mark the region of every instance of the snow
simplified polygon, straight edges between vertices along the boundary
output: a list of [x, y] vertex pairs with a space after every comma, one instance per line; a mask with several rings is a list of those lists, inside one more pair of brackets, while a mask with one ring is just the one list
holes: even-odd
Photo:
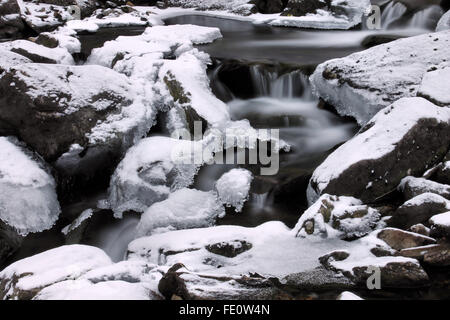
[[253, 179], [253, 176], [251, 172], [245, 169], [232, 169], [221, 176], [217, 181], [215, 187], [218, 193], [219, 198], [222, 203], [229, 207], [234, 207], [236, 212], [241, 212], [244, 204], [248, 199], [249, 196], [250, 186]]
[[346, 291], [344, 292], [343, 292], [338, 296], [337, 300], [346, 300], [348, 301], [365, 300], [355, 294], [351, 292]]
[[436, 203], [444, 204], [450, 211], [450, 201], [446, 199], [439, 195], [432, 193], [424, 193], [422, 194], [417, 196], [405, 202], [402, 206], [403, 207], [414, 207], [429, 203], [431, 204]]
[[131, 283], [123, 281], [107, 281], [94, 284], [86, 280], [66, 280], [47, 287], [42, 290], [35, 296], [33, 300], [150, 300], [151, 294], [147, 288], [141, 283]]
[[[5, 287], [9, 289], [9, 294], [13, 294], [15, 290], [28, 291], [34, 290], [45, 287], [58, 282], [77, 278], [88, 271], [100, 267], [108, 265], [112, 263], [109, 257], [100, 249], [93, 247], [82, 245], [70, 245], [68, 246], [62, 246], [18, 261], [10, 265], [0, 273], [0, 279], [7, 282]], [[17, 282], [14, 277], [18, 277]]]
[[445, 68], [426, 73], [423, 78], [421, 85], [418, 91], [418, 95], [423, 97], [440, 106], [450, 106], [450, 68]]
[[[248, 228], [237, 226], [220, 226], [198, 229], [173, 231], [137, 239], [130, 243], [128, 247], [128, 260], [144, 259], [149, 262], [164, 266], [171, 266], [176, 263], [183, 263], [189, 271], [196, 272], [208, 273], [216, 275], [238, 275], [256, 272], [264, 276], [272, 276], [281, 277], [294, 273], [312, 269], [319, 266], [318, 257], [329, 251], [341, 246], [345, 248], [352, 247], [352, 243], [334, 239], [324, 239], [320, 240], [297, 238], [293, 237], [289, 229], [281, 222], [271, 221], [254, 228]], [[239, 254], [233, 258], [229, 258], [209, 252], [204, 246], [220, 243], [233, 243], [237, 241], [245, 241], [253, 244], [251, 249]]]
[[316, 236], [332, 238], [348, 238], [361, 237], [372, 231], [376, 226], [381, 217], [379, 212], [376, 210], [364, 205], [360, 200], [350, 197], [338, 197], [325, 194], [318, 199], [314, 204], [303, 213], [292, 232], [297, 237], [307, 237], [309, 234], [305, 225], [309, 221], [314, 221], [313, 230], [312, 235]]
[[99, 27], [95, 22], [88, 20], [84, 19], [86, 20], [71, 20], [66, 22], [65, 27], [74, 31], [78, 33], [83, 32], [85, 32], [94, 33], [98, 31]]
[[164, 137], [151, 137], [142, 140], [128, 151], [116, 170], [111, 179], [109, 193], [109, 202], [116, 215], [120, 217], [124, 211], [131, 210], [139, 212], [143, 212], [154, 202], [163, 200], [168, 197], [170, 192], [189, 186], [197, 172], [199, 167], [195, 164], [191, 164], [191, 159], [192, 149], [196, 146], [202, 146], [198, 143], [185, 140], [180, 140]]
[[205, 44], [210, 43], [218, 39], [222, 38], [222, 34], [218, 28], [210, 27], [205, 27], [186, 24], [184, 25], [156, 26], [146, 29], [142, 36], [146, 41], [163, 42], [178, 43], [180, 42], [196, 44]]
[[88, 209], [84, 211], [69, 225], [68, 225], [61, 230], [61, 231], [64, 235], [68, 235], [71, 232], [79, 227], [84, 221], [88, 219], [92, 216], [94, 212], [93, 209]]
[[81, 50], [81, 45], [80, 41], [76, 38], [76, 32], [71, 29], [63, 27], [59, 27], [59, 28], [52, 32], [46, 33], [42, 33], [40, 34], [45, 34], [49, 36], [58, 40], [58, 47], [60, 48], [67, 49], [67, 51], [71, 54], [75, 53], [79, 53]]
[[432, 217], [429, 219], [430, 224], [440, 227], [449, 228], [450, 226], [450, 212], [446, 212], [446, 213], [439, 214]]
[[371, 48], [367, 50], [353, 54], [347, 57], [330, 60], [318, 66], [311, 78], [314, 93], [335, 107], [339, 114], [355, 118], [360, 125], [364, 125], [379, 111], [402, 97], [412, 97], [416, 96], [424, 75], [428, 71], [433, 68], [443, 68], [450, 65], [448, 58], [448, 51], [450, 39], [450, 32], [443, 32], [421, 35], [398, 40]]
[[73, 18], [70, 12], [70, 6], [60, 6], [51, 4], [26, 2], [20, 1], [20, 4], [22, 16], [26, 23], [32, 27], [40, 31], [62, 25], [64, 22], [69, 20]]
[[5, 70], [16, 65], [33, 62], [29, 59], [23, 56], [0, 47], [0, 55], [2, 58], [0, 62], [0, 74]]
[[360, 133], [337, 149], [314, 171], [311, 181], [317, 182], [317, 194], [310, 186], [308, 189], [308, 201], [311, 203], [315, 202], [321, 193], [327, 186], [330, 181], [338, 177], [353, 164], [363, 161], [368, 161], [374, 159], [378, 159], [391, 152], [396, 149], [396, 144], [415, 126], [420, 119], [436, 119], [437, 122], [446, 123], [450, 120], [450, 110], [446, 108], [441, 108], [422, 98], [404, 98], [397, 101], [390, 106], [379, 112], [367, 125], [369, 129]]
[[55, 63], [62, 64], [71, 65], [75, 64], [74, 59], [66, 48], [59, 48], [61, 47], [53, 48], [48, 48], [44, 46], [39, 45], [31, 41], [25, 40], [17, 40], [9, 42], [1, 43], [0, 47], [5, 48], [4, 49], [20, 53], [23, 51], [31, 55], [45, 58], [55, 62]]
[[436, 28], [436, 32], [448, 30], [450, 29], [450, 10], [449, 10], [441, 17], [438, 23]]
[[60, 212], [60, 208], [55, 189], [56, 185], [52, 176], [36, 161], [31, 157], [29, 152], [24, 152], [23, 148], [18, 146], [16, 140], [0, 136], [0, 219], [18, 231], [18, 233], [24, 236], [32, 232], [39, 232], [51, 228], [58, 218]]
[[224, 208], [217, 198], [217, 194], [211, 191], [207, 192], [184, 188], [171, 193], [167, 199], [163, 201], [155, 203], [147, 209], [142, 216], [137, 228], [137, 236], [140, 237], [163, 232], [182, 229], [205, 228], [215, 225], [217, 219], [225, 216], [225, 212]]

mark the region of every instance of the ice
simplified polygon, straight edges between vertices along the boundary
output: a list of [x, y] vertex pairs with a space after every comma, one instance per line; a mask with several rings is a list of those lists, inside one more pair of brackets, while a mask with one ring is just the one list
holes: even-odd
[[155, 203], [147, 209], [142, 216], [137, 228], [137, 236], [140, 237], [173, 230], [201, 228], [205, 228], [215, 225], [217, 219], [222, 218], [225, 214], [224, 208], [217, 198], [217, 194], [211, 191], [207, 192], [184, 188], [171, 193], [167, 199], [163, 201]]
[[427, 99], [436, 104], [440, 106], [450, 106], [450, 68], [444, 68], [438, 70], [426, 73], [423, 78], [422, 82], [418, 91], [418, 95]]
[[[197, 229], [173, 231], [137, 239], [128, 246], [129, 260], [144, 259], [151, 263], [167, 266], [171, 266], [176, 263], [183, 263], [189, 271], [208, 273], [216, 275], [238, 275], [256, 272], [264, 276], [271, 276], [282, 277], [292, 273], [308, 270], [319, 266], [318, 257], [337, 247], [349, 248], [353, 244], [337, 239], [328, 239], [318, 240], [293, 237], [289, 229], [281, 222], [272, 221], [253, 228], [246, 228], [238, 226], [221, 226]], [[234, 243], [238, 241], [245, 241], [252, 245], [251, 249], [243, 252], [232, 258], [212, 253], [206, 249], [206, 246], [220, 243]]]
[[362, 51], [343, 58], [330, 60], [318, 66], [311, 78], [313, 90], [316, 94], [335, 107], [339, 114], [355, 118], [360, 125], [364, 125], [380, 110], [403, 97], [412, 97], [416, 96], [424, 75], [428, 71], [434, 68], [443, 68], [450, 65], [448, 58], [448, 43], [450, 39], [450, 32], [443, 32], [421, 35], [398, 40]]
[[192, 152], [191, 148], [195, 148], [199, 143], [186, 140], [180, 140], [164, 137], [151, 137], [142, 140], [128, 151], [124, 158], [118, 166], [110, 182], [109, 197], [109, 202], [116, 215], [119, 216], [125, 211], [132, 210], [139, 212], [143, 212], [153, 203], [167, 198], [170, 192], [189, 186], [197, 172], [199, 167], [191, 161]]
[[32, 56], [36, 56], [45, 58], [55, 62], [55, 63], [62, 64], [71, 65], [75, 64], [73, 57], [67, 49], [59, 47], [55, 48], [48, 48], [44, 46], [39, 45], [31, 41], [25, 40], [17, 40], [9, 42], [1, 43], [0, 47], [21, 54], [26, 54]]
[[18, 231], [18, 233], [24, 236], [32, 232], [39, 232], [51, 228], [58, 218], [60, 212], [60, 208], [55, 189], [56, 185], [52, 176], [45, 170], [41, 164], [31, 157], [31, 153], [18, 146], [16, 140], [0, 136], [0, 219]]
[[70, 245], [68, 246], [62, 246], [18, 261], [10, 265], [0, 273], [0, 279], [5, 285], [5, 292], [8, 292], [7, 296], [13, 296], [19, 291], [34, 291], [64, 280], [75, 279], [79, 277], [83, 274], [93, 269], [111, 264], [110, 258], [101, 250], [97, 248], [83, 245]]
[[245, 169], [232, 169], [222, 175], [216, 183], [215, 187], [218, 193], [219, 198], [222, 203], [229, 207], [234, 207], [236, 212], [241, 212], [244, 204], [248, 199], [249, 196], [250, 186], [253, 179], [253, 176], [251, 172]]
[[71, 232], [79, 227], [85, 220], [90, 219], [94, 212], [93, 213], [93, 209], [87, 209], [81, 213], [79, 217], [78, 217], [69, 225], [68, 225], [61, 230], [61, 231], [64, 235], [68, 235]]

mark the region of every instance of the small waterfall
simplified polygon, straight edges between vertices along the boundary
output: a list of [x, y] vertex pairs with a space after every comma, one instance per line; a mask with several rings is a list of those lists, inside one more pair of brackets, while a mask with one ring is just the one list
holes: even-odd
[[381, 25], [383, 29], [388, 29], [391, 24], [396, 21], [400, 19], [407, 11], [407, 7], [401, 3], [392, 1], [390, 1], [383, 10], [381, 18]]
[[252, 206], [256, 209], [262, 209], [265, 207], [268, 197], [268, 191], [267, 193], [261, 194], [252, 193], [251, 196], [250, 202]]
[[415, 13], [411, 19], [408, 26], [411, 28], [422, 29], [429, 29], [433, 30], [436, 26], [440, 18], [444, 13], [441, 7], [437, 5], [434, 5], [422, 10]]
[[253, 65], [250, 70], [252, 80], [254, 88], [258, 96], [265, 97], [270, 97], [278, 99], [300, 97], [306, 100], [313, 100], [314, 98], [311, 91], [311, 86], [308, 77], [300, 71], [292, 71], [292, 72], [280, 75], [278, 71], [270, 71], [259, 65]]

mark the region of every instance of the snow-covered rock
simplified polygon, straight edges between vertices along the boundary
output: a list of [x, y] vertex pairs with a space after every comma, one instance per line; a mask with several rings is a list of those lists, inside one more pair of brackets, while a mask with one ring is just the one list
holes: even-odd
[[317, 200], [320, 195], [325, 193], [337, 195], [353, 196], [365, 202], [374, 201], [395, 189], [403, 178], [410, 175], [417, 176], [441, 161], [447, 152], [450, 140], [450, 109], [439, 107], [422, 98], [403, 98], [381, 111], [353, 138], [333, 152], [314, 172], [308, 187], [308, 199], [311, 204]]
[[250, 0], [169, 0], [164, 3], [169, 6], [188, 8], [194, 8], [202, 11], [211, 10], [226, 11], [242, 15], [248, 15], [252, 13], [254, 5], [250, 4]]
[[59, 48], [66, 49], [70, 54], [79, 53], [81, 50], [81, 45], [80, 41], [76, 37], [76, 32], [71, 29], [64, 27], [60, 27], [52, 32], [44, 32], [39, 34], [35, 41], [38, 44], [51, 48]]
[[450, 186], [442, 184], [422, 178], [406, 177], [401, 182], [398, 188], [403, 194], [406, 200], [411, 199], [421, 194], [429, 192], [430, 193], [434, 193], [444, 197], [445, 198], [450, 199]]
[[365, 124], [379, 111], [402, 97], [412, 97], [416, 95], [425, 73], [436, 68], [443, 68], [450, 65], [448, 57], [449, 52], [450, 32], [443, 32], [421, 35], [398, 40], [362, 51], [343, 58], [330, 60], [318, 66], [311, 78], [312, 85], [316, 94], [335, 107], [338, 112], [342, 115], [354, 117], [361, 126]]
[[348, 300], [350, 301], [365, 300], [363, 299], [357, 295], [351, 292], [346, 291], [344, 292], [343, 292], [338, 296], [336, 300]]
[[[321, 257], [320, 261], [323, 266], [328, 269], [342, 274], [358, 284], [367, 287], [368, 282], [368, 278], [379, 272], [380, 281], [379, 285], [383, 288], [405, 288], [426, 286], [429, 282], [429, 278], [427, 274], [416, 259], [404, 257], [384, 255], [384, 256], [374, 255], [375, 248], [380, 249], [387, 245], [375, 235], [380, 231], [375, 232], [355, 242], [353, 247], [349, 250], [345, 250], [335, 251]], [[371, 285], [377, 285], [376, 281], [369, 279]]]
[[438, 32], [450, 29], [450, 10], [449, 10], [441, 17], [438, 23], [436, 28], [436, 32]]
[[450, 185], [450, 161], [446, 161], [439, 164], [426, 172], [424, 175], [426, 178], [437, 182], [443, 184]]
[[450, 82], [447, 80], [450, 79], [450, 68], [444, 68], [440, 69], [426, 73], [423, 78], [422, 82], [418, 91], [417, 95], [425, 98], [437, 105], [445, 107], [450, 107]]
[[21, 55], [2, 48], [0, 48], [0, 54], [2, 58], [0, 61], [0, 75], [4, 72], [10, 67], [12, 67], [20, 64], [29, 63], [33, 62], [29, 59]]
[[191, 185], [201, 163], [196, 164], [191, 161], [192, 153], [191, 147], [200, 146], [197, 142], [193, 142], [186, 140], [180, 140], [164, 137], [151, 137], [142, 140], [128, 151], [123, 159], [120, 163], [111, 179], [109, 191], [109, 203], [117, 216], [121, 216], [123, 212], [130, 210], [138, 212], [143, 212], [151, 205], [156, 202], [161, 201], [167, 198], [171, 192], [187, 187]]
[[224, 208], [217, 198], [215, 192], [207, 192], [191, 189], [184, 188], [171, 193], [167, 199], [163, 201], [155, 203], [147, 209], [142, 216], [137, 228], [137, 237], [152, 235], [151, 234], [183, 229], [205, 228], [215, 225], [217, 219], [225, 216], [225, 212]]
[[381, 217], [380, 213], [376, 210], [365, 205], [360, 200], [349, 197], [339, 197], [326, 194], [318, 199], [312, 206], [305, 211], [292, 231], [296, 237], [306, 237], [310, 235], [333, 238], [352, 239], [364, 236], [372, 231], [377, 225]]
[[112, 264], [110, 258], [101, 250], [97, 248], [83, 245], [71, 245], [56, 248], [15, 262], [0, 272], [0, 299], [31, 299], [40, 291], [46, 287], [59, 282], [67, 280], [76, 279], [87, 272], [96, 268]]
[[436, 243], [435, 239], [422, 235], [415, 233], [393, 228], [386, 228], [376, 233], [378, 239], [382, 240], [393, 249], [397, 250], [401, 250], [420, 246], [434, 244]]
[[56, 48], [49, 48], [27, 40], [14, 40], [16, 41], [2, 43], [0, 46], [4, 49], [9, 50], [16, 53], [28, 58], [34, 62], [38, 63], [42, 63], [61, 64], [71, 65], [75, 64], [74, 60], [72, 56], [66, 48], [54, 47]]
[[57, 28], [58, 26], [62, 26], [65, 22], [70, 20], [74, 18], [71, 6], [63, 5], [56, 5], [52, 4], [20, 1], [21, 11], [21, 15], [26, 24], [32, 29], [37, 32], [41, 32], [50, 31]]
[[136, 239], [128, 245], [128, 257], [130, 261], [143, 259], [149, 262], [170, 267], [177, 263], [183, 263], [189, 271], [221, 275], [237, 275], [257, 273], [263, 276], [283, 277], [293, 273], [309, 270], [319, 266], [318, 257], [338, 246], [348, 247], [353, 244], [337, 239], [324, 239], [319, 241], [294, 237], [289, 229], [283, 223], [272, 221], [253, 228], [246, 228], [238, 226], [220, 226], [198, 229], [172, 231]]
[[434, 215], [446, 212], [450, 210], [450, 201], [434, 193], [423, 193], [407, 201], [397, 209], [389, 222], [390, 225], [400, 228], [407, 228], [419, 223], [425, 223]]
[[444, 236], [449, 237], [450, 235], [450, 212], [444, 212], [446, 213], [439, 214], [431, 217], [429, 221], [431, 228], [432, 234], [440, 236]]
[[248, 199], [249, 196], [250, 186], [253, 179], [253, 176], [251, 172], [245, 169], [232, 169], [221, 176], [217, 181], [215, 185], [220, 201], [228, 207], [234, 207], [236, 212], [241, 212], [244, 204]]
[[5, 223], [13, 228], [21, 235], [25, 235], [31, 232], [38, 232], [51, 228], [56, 221], [60, 213], [60, 209], [55, 188], [55, 182], [53, 178], [46, 170], [40, 159], [40, 161], [30, 152], [13, 139], [9, 139], [4, 137], [0, 137], [0, 209], [0, 219]]

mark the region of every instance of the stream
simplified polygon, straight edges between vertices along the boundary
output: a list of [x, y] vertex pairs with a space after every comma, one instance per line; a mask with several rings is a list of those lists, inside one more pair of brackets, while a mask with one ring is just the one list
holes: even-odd
[[[251, 23], [202, 15], [188, 15], [165, 19], [166, 24], [191, 24], [220, 28], [223, 38], [211, 44], [198, 46], [200, 50], [207, 52], [214, 62], [208, 71], [213, 92], [228, 105], [233, 120], [248, 119], [255, 128], [280, 129], [280, 138], [290, 144], [292, 152], [280, 154], [280, 171], [274, 176], [255, 176], [250, 197], [240, 214], [230, 212], [217, 223], [254, 227], [266, 221], [280, 220], [290, 227], [295, 225], [302, 211], [307, 208], [305, 193], [307, 183], [312, 173], [332, 149], [351, 138], [359, 130], [356, 122], [338, 116], [314, 96], [308, 78], [317, 65], [327, 60], [342, 57], [365, 49], [362, 42], [369, 37], [387, 35], [398, 37], [408, 36], [428, 32], [436, 23], [443, 11], [433, 6], [419, 12], [407, 14], [402, 5], [395, 5], [389, 2], [383, 6], [382, 30], [323, 31], [255, 25]], [[102, 248], [115, 262], [123, 259], [128, 243], [134, 238], [134, 229], [139, 220], [137, 216], [127, 216], [122, 220], [113, 219], [110, 213], [102, 212], [89, 229], [82, 242]], [[71, 221], [59, 221], [53, 229], [40, 234], [27, 236], [21, 250], [8, 260], [5, 264], [66, 243], [60, 230]], [[122, 35], [136, 35], [142, 33], [145, 28], [102, 28], [96, 34], [80, 35], [83, 48], [80, 59], [86, 58], [93, 48], [100, 47], [104, 42]], [[213, 190], [215, 182], [225, 172], [234, 167], [233, 165], [212, 165], [201, 168], [193, 187], [203, 191]], [[63, 207], [66, 216], [74, 216], [89, 208], [95, 207], [97, 200], [105, 196], [106, 190], [91, 198]]]

